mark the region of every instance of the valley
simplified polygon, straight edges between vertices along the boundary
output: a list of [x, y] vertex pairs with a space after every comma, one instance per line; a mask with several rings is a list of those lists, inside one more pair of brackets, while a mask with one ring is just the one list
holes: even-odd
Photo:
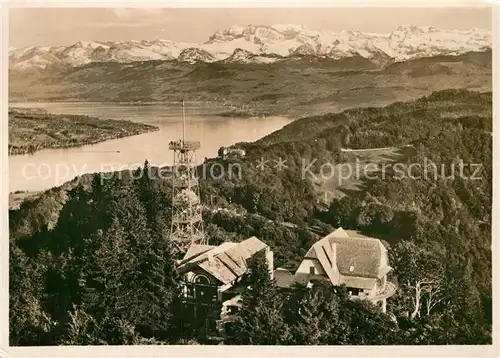
[[9, 102], [38, 101], [72, 101], [126, 103], [162, 103], [181, 100], [214, 102], [221, 106], [221, 114], [227, 116], [251, 115], [259, 117], [269, 115], [286, 115], [293, 118], [340, 111], [361, 106], [382, 106], [393, 102], [414, 99], [433, 91], [452, 88], [488, 91], [491, 87], [491, 32], [482, 29], [454, 30], [439, 29], [431, 26], [402, 25], [384, 34], [344, 30], [338, 32], [312, 29], [299, 25], [247, 25], [222, 29], [209, 36], [205, 42], [198, 44], [159, 39], [155, 40], [110, 42], [102, 41], [81, 41], [69, 46], [37, 46], [9, 49]]
[[[343, 30], [313, 30], [301, 25], [237, 25], [213, 32], [204, 43], [151, 39], [159, 33], [149, 33], [146, 40], [101, 41], [67, 41], [66, 45], [17, 47], [9, 50], [9, 102], [16, 107], [9, 112], [9, 148], [13, 154], [9, 159], [9, 340], [10, 346], [184, 344], [290, 345], [492, 345], [492, 284], [493, 112], [491, 31], [476, 28], [453, 30], [403, 24], [384, 33]], [[111, 9], [102, 14], [116, 17], [114, 27], [139, 16], [164, 21], [163, 13]], [[278, 283], [279, 273], [289, 281], [285, 286]], [[39, 172], [42, 166], [50, 172], [43, 179]], [[36, 170], [28, 181], [25, 168]], [[55, 149], [101, 142], [92, 146]], [[60, 175], [62, 167], [76, 170]]]
[[281, 63], [265, 64], [238, 64], [208, 63], [188, 64], [176, 61], [145, 61], [126, 64], [97, 62], [61, 71], [45, 71], [28, 75], [24, 72], [10, 70], [9, 101], [78, 101], [120, 103], [124, 102], [141, 103], [159, 103], [185, 100], [215, 102], [220, 108], [220, 114], [228, 116], [255, 116], [284, 115], [295, 118], [341, 111], [348, 108], [382, 106], [398, 101], [414, 99], [433, 91], [452, 88], [463, 88], [472, 90], [489, 91], [492, 85], [491, 51], [469, 53], [458, 56], [441, 56], [417, 59], [377, 68], [362, 58], [350, 58], [339, 60], [325, 59], [309, 56], [300, 56]]

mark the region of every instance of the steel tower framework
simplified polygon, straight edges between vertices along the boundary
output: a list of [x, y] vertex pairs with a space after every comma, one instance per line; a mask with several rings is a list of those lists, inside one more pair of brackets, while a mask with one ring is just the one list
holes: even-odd
[[185, 253], [191, 244], [206, 244], [203, 227], [202, 214], [202, 208], [200, 200], [196, 160], [196, 150], [200, 148], [200, 141], [186, 141], [186, 126], [184, 101], [182, 101], [183, 131], [183, 138], [169, 143], [169, 149], [173, 151], [174, 155], [172, 173], [172, 208], [171, 237], [174, 251], [181, 253]]

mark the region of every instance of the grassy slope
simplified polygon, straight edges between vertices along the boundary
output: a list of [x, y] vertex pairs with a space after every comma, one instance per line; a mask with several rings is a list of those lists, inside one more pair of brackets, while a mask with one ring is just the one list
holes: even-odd
[[449, 88], [463, 88], [475, 90], [491, 90], [491, 51], [482, 53], [471, 53], [456, 57], [444, 56], [392, 64], [381, 69], [374, 68], [373, 64], [358, 60], [346, 61], [316, 60], [305, 58], [268, 65], [210, 64], [191, 65], [177, 62], [152, 61], [129, 64], [107, 63], [96, 63], [64, 71], [27, 76], [19, 73], [10, 72], [10, 101], [23, 100], [25, 95], [28, 100], [137, 101], [167, 101], [185, 98], [196, 100], [224, 101], [239, 106], [247, 105], [255, 112], [274, 114], [286, 114], [297, 117], [339, 111], [347, 108], [386, 105], [395, 101], [403, 101], [417, 98], [431, 91]]
[[111, 120], [112, 119], [103, 120], [87, 116], [67, 115], [39, 114], [31, 114], [14, 111], [9, 111], [9, 154], [23, 154], [46, 148], [69, 147], [93, 144], [107, 140], [129, 136], [157, 130], [159, 129], [155, 126], [127, 121]]
[[[358, 170], [363, 174], [372, 170], [374, 164], [381, 168], [384, 164], [399, 163], [405, 164], [418, 154], [417, 147], [423, 142], [431, 140], [448, 130], [454, 130], [458, 122], [467, 123], [467, 118], [482, 118], [491, 123], [492, 112], [491, 93], [470, 92], [462, 90], [448, 90], [434, 93], [415, 101], [397, 102], [382, 108], [359, 108], [326, 115], [306, 117], [292, 122], [279, 131], [274, 132], [252, 144], [246, 144], [248, 155], [254, 159], [262, 156], [271, 161], [280, 157], [287, 158], [290, 165], [293, 156], [304, 159], [306, 164], [316, 160], [318, 165], [313, 167], [316, 177], [310, 177], [319, 201], [327, 201], [341, 197], [352, 191], [364, 190], [367, 180], [363, 175], [349, 174], [349, 169], [353, 174]], [[334, 175], [327, 166], [324, 176], [319, 176], [319, 165], [325, 163], [333, 163]], [[357, 148], [353, 151], [339, 152], [340, 148]], [[436, 126], [431, 119], [439, 120], [442, 125]], [[394, 133], [400, 133], [396, 140]], [[300, 169], [302, 163], [295, 163]], [[491, 127], [484, 130], [491, 132]]]
[[377, 175], [377, 170], [372, 168], [374, 164], [381, 169], [385, 164], [398, 163], [406, 163], [407, 160], [416, 154], [416, 149], [412, 146], [409, 147], [404, 146], [400, 147], [393, 147], [366, 149], [353, 152], [343, 153], [342, 163], [335, 164], [333, 168], [333, 172], [327, 170], [325, 178], [319, 177], [313, 181], [314, 188], [319, 198], [323, 197], [323, 201], [327, 203], [336, 198], [341, 198], [346, 195], [346, 192], [356, 191], [360, 191], [364, 189], [364, 178], [355, 174], [358, 165], [363, 174], [365, 170], [368, 176]]

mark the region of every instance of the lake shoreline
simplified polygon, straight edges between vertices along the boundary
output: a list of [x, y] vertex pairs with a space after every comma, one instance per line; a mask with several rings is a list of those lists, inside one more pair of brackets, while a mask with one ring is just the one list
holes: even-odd
[[[212, 108], [219, 108], [221, 111], [205, 114], [207, 116], [214, 116], [240, 118], [246, 117], [255, 118], [263, 118], [271, 116], [278, 116], [292, 118], [293, 111], [289, 108], [285, 106], [283, 107], [255, 105], [245, 105], [245, 108], [238, 104], [221, 105], [220, 103], [212, 101], [185, 101], [186, 106], [204, 104], [209, 106], [214, 105]], [[18, 108], [29, 108], [27, 107], [23, 107], [24, 103], [28, 103], [32, 105], [57, 104], [61, 104], [104, 105], [115, 105], [135, 107], [145, 107], [162, 105], [169, 106], [173, 106], [180, 105], [181, 102], [177, 101], [161, 101], [139, 102], [105, 101], [107, 102], [68, 100], [54, 101], [17, 102], [10, 102], [8, 106], [15, 106]]]
[[[43, 148], [30, 155], [9, 155], [9, 192], [22, 191], [44, 191], [61, 185], [65, 182], [87, 173], [112, 172], [135, 168], [146, 160], [153, 166], [167, 166], [173, 163], [173, 154], [167, 146], [170, 141], [182, 138], [182, 106], [177, 103], [168, 106], [162, 105], [141, 106], [102, 104], [84, 102], [74, 103], [30, 103], [20, 104], [12, 102], [9, 107], [22, 107], [40, 108], [50, 113], [112, 119], [151, 125], [160, 128], [151, 132], [103, 141], [95, 144], [63, 148]], [[293, 118], [282, 116], [271, 116], [264, 118], [238, 117], [226, 117], [218, 115], [222, 108], [201, 104], [187, 106], [186, 113], [188, 140], [200, 141], [201, 147], [196, 154], [197, 162], [202, 163], [204, 158], [216, 157], [220, 147], [228, 147], [236, 143], [256, 141], [292, 122]]]
[[58, 149], [80, 147], [97, 144], [105, 141], [138, 135], [159, 130], [158, 126], [123, 120], [105, 119], [84, 115], [54, 114], [39, 108], [17, 108], [9, 109], [9, 137], [8, 156], [31, 155], [44, 149]]
[[[264, 119], [268, 117], [281, 117], [293, 120], [306, 116], [309, 108], [305, 106], [300, 110], [301, 105], [293, 109], [287, 106], [265, 105], [248, 105], [242, 106], [238, 104], [229, 104], [225, 105], [212, 101], [185, 101], [186, 107], [189, 108], [189, 105], [197, 106], [206, 104], [208, 108], [219, 109], [221, 110], [208, 113], [203, 113], [203, 116], [210, 117]], [[57, 101], [16, 102], [9, 102], [9, 107], [14, 106], [20, 108], [29, 108], [28, 106], [24, 107], [26, 103], [37, 108], [44, 108], [44, 105], [56, 104], [65, 105], [94, 105], [98, 106], [103, 105], [113, 105], [124, 106], [132, 108], [143, 108], [159, 106], [179, 106], [183, 102], [175, 101], [130, 102], [110, 101], [104, 102], [69, 100], [61, 100]], [[331, 108], [330, 112], [337, 112], [339, 109]], [[320, 115], [325, 113], [316, 113]], [[187, 115], [189, 119], [189, 113]]]
[[[84, 144], [64, 145], [58, 145], [46, 147], [40, 147], [33, 151], [29, 152], [17, 152], [11, 153], [10, 148], [9, 144], [9, 154], [8, 152], [9, 157], [20, 156], [28, 156], [44, 150], [50, 150], [76, 148], [85, 147], [90, 146], [108, 141], [124, 138], [132, 136], [136, 136], [152, 132], [158, 131], [160, 129], [154, 129], [149, 131], [135, 134], [129, 134], [121, 135], [114, 137], [110, 137], [105, 139], [92, 141]], [[118, 153], [120, 151], [116, 151]]]

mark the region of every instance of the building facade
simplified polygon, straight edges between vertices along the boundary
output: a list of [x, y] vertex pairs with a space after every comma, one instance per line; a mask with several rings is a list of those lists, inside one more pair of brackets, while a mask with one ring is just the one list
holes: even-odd
[[337, 286], [345, 286], [352, 299], [366, 299], [379, 306], [386, 313], [387, 299], [395, 293], [396, 287], [393, 283], [388, 281], [387, 275], [392, 269], [389, 264], [387, 250], [380, 240], [364, 236], [356, 232], [344, 230], [339, 228], [315, 243], [309, 250], [294, 272], [281, 268], [276, 270], [274, 274], [278, 286], [285, 288], [290, 287], [296, 283], [307, 284], [312, 280], [326, 280]]
[[202, 329], [207, 337], [222, 338], [231, 334], [231, 324], [240, 308], [241, 292], [246, 288], [243, 279], [248, 270], [247, 261], [256, 255], [260, 254], [264, 255], [268, 264], [270, 275], [273, 276], [273, 253], [267, 245], [255, 237], [252, 237], [239, 243], [227, 242], [217, 246], [193, 244], [189, 248], [184, 257], [179, 263], [178, 269], [182, 277], [182, 291], [181, 295], [183, 324], [194, 329]]
[[223, 159], [230, 158], [241, 158], [245, 157], [246, 153], [245, 149], [240, 148], [230, 147], [220, 147], [218, 151], [218, 156]]

